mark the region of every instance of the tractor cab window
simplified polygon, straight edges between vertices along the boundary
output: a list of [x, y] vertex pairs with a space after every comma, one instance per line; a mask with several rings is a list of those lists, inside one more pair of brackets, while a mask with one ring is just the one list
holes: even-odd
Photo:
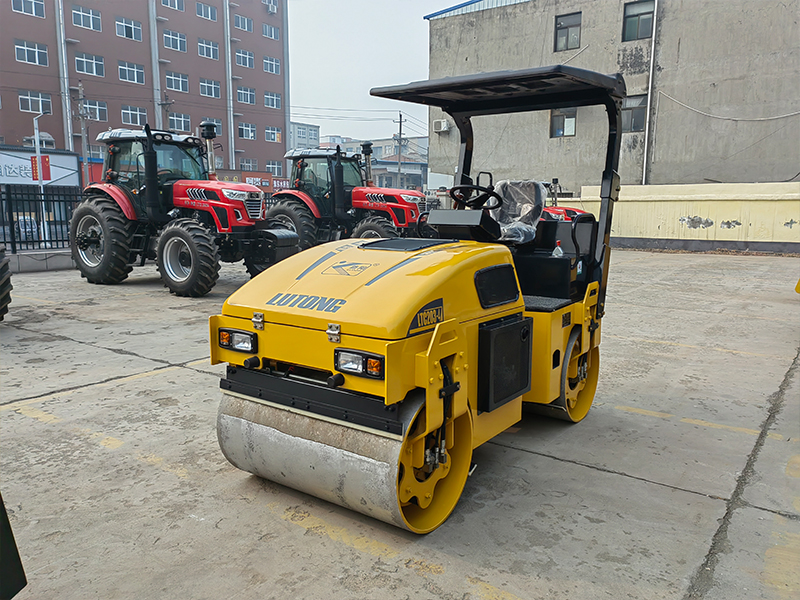
[[135, 141], [113, 144], [119, 149], [118, 153], [109, 155], [110, 161], [110, 169], [118, 173], [116, 182], [130, 190], [138, 190], [144, 183], [144, 167], [143, 146], [141, 142]]
[[295, 165], [295, 177], [299, 186], [313, 197], [318, 197], [323, 195], [329, 191], [330, 187], [330, 174], [328, 166], [328, 162], [326, 158], [305, 158], [298, 161]]
[[160, 180], [173, 179], [207, 180], [206, 168], [201, 154], [200, 147], [169, 144], [156, 143], [155, 148], [157, 156], [158, 171]]
[[342, 161], [343, 169], [343, 178], [345, 186], [359, 187], [363, 185], [362, 183], [361, 172], [357, 161], [353, 160], [348, 160], [346, 161]]

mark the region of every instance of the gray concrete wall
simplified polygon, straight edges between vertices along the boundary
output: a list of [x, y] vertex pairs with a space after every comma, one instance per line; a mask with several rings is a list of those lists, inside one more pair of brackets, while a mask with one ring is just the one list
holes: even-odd
[[[663, 92], [705, 113], [741, 118], [764, 118], [800, 111], [799, 0], [782, 3], [712, 0], [701, 3], [659, 0], [653, 101], [651, 108], [652, 134], [647, 183], [701, 183], [706, 180], [729, 182], [788, 180], [800, 170], [800, 115], [766, 121], [729, 121], [703, 116], [675, 103], [658, 92]], [[533, 0], [519, 4], [430, 20], [430, 78], [435, 78], [504, 69], [517, 69], [563, 63], [607, 73], [623, 72], [630, 96], [648, 93], [651, 39], [621, 42], [624, 0], [566, 0], [556, 4]], [[476, 122], [476, 144], [473, 171], [491, 170], [497, 178], [559, 179], [566, 188], [578, 194], [581, 186], [599, 182], [607, 127], [603, 110], [598, 108], [579, 108], [575, 137], [549, 138], [549, 113], [484, 118]], [[640, 184], [643, 178], [645, 132], [624, 133], [620, 169], [623, 183]], [[445, 134], [430, 133], [430, 171], [452, 175], [458, 150], [458, 133], [452, 129]], [[581, 45], [577, 50], [554, 52], [555, 16], [582, 12]], [[439, 110], [431, 109], [430, 120], [445, 118]]]

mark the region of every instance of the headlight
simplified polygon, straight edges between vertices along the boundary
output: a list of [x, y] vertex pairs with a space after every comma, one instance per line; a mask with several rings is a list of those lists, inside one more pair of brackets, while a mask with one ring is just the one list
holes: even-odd
[[236, 200], [244, 201], [248, 199], [248, 191], [243, 191], [228, 189], [223, 189], [222, 192], [225, 197], [229, 199]]
[[256, 333], [227, 329], [220, 329], [218, 333], [219, 345], [223, 348], [249, 353], [256, 353], [258, 349], [257, 338]]
[[423, 197], [415, 195], [400, 194], [401, 198], [405, 201], [410, 203], [417, 204], [424, 199], [423, 198]]
[[334, 360], [336, 370], [343, 372], [372, 378], [383, 379], [384, 375], [384, 357], [379, 355], [354, 351], [350, 350], [336, 349], [334, 352]]

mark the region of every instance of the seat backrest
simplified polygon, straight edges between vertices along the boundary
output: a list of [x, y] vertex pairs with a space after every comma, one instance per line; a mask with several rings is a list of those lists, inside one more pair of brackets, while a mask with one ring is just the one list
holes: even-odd
[[502, 206], [491, 211], [492, 216], [500, 225], [502, 232], [501, 241], [520, 243], [527, 243], [533, 240], [536, 234], [536, 227], [541, 217], [545, 205], [546, 189], [542, 183], [533, 180], [515, 181], [504, 180], [497, 183], [493, 190], [504, 200]]

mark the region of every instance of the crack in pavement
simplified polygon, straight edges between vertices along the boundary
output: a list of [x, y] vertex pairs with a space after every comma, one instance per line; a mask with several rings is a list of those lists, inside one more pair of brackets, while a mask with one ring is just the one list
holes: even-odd
[[772, 427], [783, 408], [786, 391], [800, 367], [800, 347], [798, 351], [778, 388], [768, 399], [769, 406], [767, 415], [760, 429], [760, 433], [737, 480], [734, 490], [730, 497], [726, 502], [726, 511], [717, 530], [712, 538], [711, 545], [702, 564], [698, 568], [692, 578], [683, 600], [699, 600], [705, 597], [706, 593], [713, 587], [715, 570], [719, 563], [719, 556], [729, 544], [728, 532], [734, 512], [749, 505], [743, 498], [744, 490], [755, 475], [755, 464], [767, 438], [768, 431]]
[[576, 460], [560, 457], [542, 452], [519, 447], [490, 439], [485, 445], [494, 445], [531, 454], [558, 461], [584, 467], [590, 469], [631, 479], [662, 487], [676, 491], [680, 491], [716, 500], [728, 501], [722, 497], [672, 485], [657, 481], [629, 474], [624, 472], [595, 465]]
[[41, 399], [68, 393], [83, 389], [115, 382], [152, 373], [156, 373], [170, 369], [176, 368], [180, 368], [192, 371], [199, 374], [210, 375], [207, 371], [203, 371], [188, 365], [194, 362], [205, 359], [193, 359], [178, 363], [166, 363], [162, 366], [139, 373], [127, 374], [109, 378], [102, 380], [63, 388], [28, 397], [16, 399], [4, 402], [0, 402], [0, 407], [6, 407], [15, 405], [21, 403], [27, 403]]

